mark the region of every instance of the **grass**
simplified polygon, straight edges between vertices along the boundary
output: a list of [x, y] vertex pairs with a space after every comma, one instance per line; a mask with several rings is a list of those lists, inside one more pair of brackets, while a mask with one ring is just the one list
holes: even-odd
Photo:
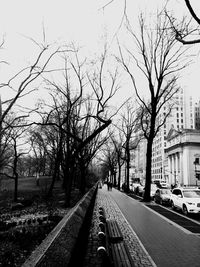
[[[1, 181], [0, 194], [0, 223], [3, 225], [9, 221], [13, 222], [15, 220], [20, 221], [21, 225], [16, 227], [15, 226], [4, 230], [0, 229], [0, 266], [10, 267], [21, 266], [26, 259], [31, 253], [41, 242], [55, 226], [58, 222], [69, 210], [64, 208], [64, 204], [65, 194], [63, 190], [61, 181], [56, 181], [52, 199], [46, 199], [45, 197], [48, 191], [49, 186], [51, 182], [51, 177], [40, 177], [39, 186], [37, 186], [35, 177], [19, 178], [18, 197], [19, 202], [24, 203], [24, 206], [14, 210], [12, 208], [15, 203], [13, 202], [14, 194], [14, 180], [4, 179]], [[34, 217], [37, 213], [38, 216], [46, 214], [51, 218], [57, 218], [57, 219], [39, 224], [35, 226], [31, 224], [29, 219], [25, 226], [23, 224], [24, 218]], [[73, 190], [72, 195], [71, 206], [75, 205], [81, 197], [78, 190]]]

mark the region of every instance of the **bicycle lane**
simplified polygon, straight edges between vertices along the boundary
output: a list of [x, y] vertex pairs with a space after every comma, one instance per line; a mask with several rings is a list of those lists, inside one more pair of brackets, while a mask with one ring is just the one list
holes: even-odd
[[113, 189], [109, 194], [116, 203], [136, 234], [147, 251], [155, 263], [159, 267], [174, 267], [178, 266], [185, 267], [191, 266], [196, 267], [200, 267], [200, 237], [189, 232], [183, 230], [154, 212], [146, 207], [145, 205], [137, 200], [133, 199], [122, 193], [117, 190]]

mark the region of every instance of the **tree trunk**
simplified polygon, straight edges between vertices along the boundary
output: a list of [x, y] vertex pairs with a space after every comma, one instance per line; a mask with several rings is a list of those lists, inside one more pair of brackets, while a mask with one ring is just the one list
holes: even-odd
[[84, 163], [83, 164], [80, 160], [80, 171], [81, 177], [80, 186], [80, 190], [81, 194], [84, 194], [85, 193], [86, 183], [86, 171]]
[[48, 198], [52, 196], [53, 190], [57, 175], [59, 167], [60, 159], [58, 158], [56, 158], [56, 160], [53, 173], [51, 184], [49, 188], [47, 196]]
[[116, 171], [114, 169], [113, 178], [114, 182], [113, 180], [113, 185], [115, 188], [117, 184], [116, 177]]
[[18, 198], [18, 175], [16, 172], [15, 177], [15, 183], [14, 196], [14, 201], [16, 202]]
[[60, 164], [62, 160], [62, 145], [63, 135], [61, 134], [59, 142], [59, 146], [55, 160], [55, 163], [53, 173], [52, 180], [47, 196], [50, 197], [52, 196], [52, 194], [55, 182], [58, 179], [59, 173]]
[[143, 199], [146, 203], [147, 202], [151, 201], [150, 190], [151, 192], [151, 167], [152, 153], [152, 149], [153, 139], [148, 139], [147, 145], [146, 162], [146, 173], [145, 190]]
[[64, 174], [64, 181], [65, 197], [65, 205], [66, 209], [68, 207], [70, 207], [71, 201], [71, 197], [72, 183], [73, 177], [72, 179], [73, 173], [70, 172], [69, 168], [67, 168], [66, 172]]
[[14, 201], [17, 201], [18, 197], [18, 179], [17, 164], [18, 160], [17, 151], [17, 147], [16, 140], [14, 140], [14, 157], [13, 168], [13, 172], [15, 181], [14, 196]]
[[121, 166], [119, 162], [118, 167], [118, 178], [117, 189], [120, 190], [121, 176]]
[[[126, 189], [125, 189], [128, 194], [130, 190], [129, 183], [130, 185], [130, 154], [129, 145], [128, 145], [126, 149], [126, 157], [127, 155], [126, 162]], [[129, 142], [127, 143], [129, 144]]]
[[17, 157], [15, 157], [14, 162], [13, 171], [15, 184], [14, 182], [14, 201], [16, 202], [18, 198], [18, 180], [17, 165]]
[[152, 158], [152, 149], [154, 137], [155, 127], [156, 114], [155, 109], [156, 111], [156, 106], [155, 106], [151, 109], [153, 110], [152, 112], [151, 123], [151, 127], [148, 139], [147, 140], [147, 145], [146, 162], [146, 175], [145, 190], [143, 200], [146, 202], [150, 202], [151, 200], [150, 192], [151, 190], [151, 170], [152, 162], [151, 164]]
[[74, 170], [75, 160], [71, 158], [73, 157], [67, 154], [65, 158], [65, 160], [63, 168], [63, 175], [64, 173], [63, 181], [63, 185], [65, 192], [65, 207], [70, 207], [71, 201], [72, 181], [73, 183]]

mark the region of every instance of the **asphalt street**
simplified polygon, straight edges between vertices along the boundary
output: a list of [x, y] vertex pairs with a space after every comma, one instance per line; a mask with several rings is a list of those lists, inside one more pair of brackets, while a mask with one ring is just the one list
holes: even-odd
[[111, 191], [106, 192], [105, 186], [103, 189], [105, 194], [109, 194], [112, 199], [118, 206], [120, 210], [123, 214], [133, 230], [156, 265], [160, 267], [173, 267], [177, 266], [182, 267], [194, 266], [200, 267], [200, 236], [184, 229], [176, 224], [167, 219], [150, 209], [143, 203], [137, 200], [131, 198], [125, 194], [114, 189]]

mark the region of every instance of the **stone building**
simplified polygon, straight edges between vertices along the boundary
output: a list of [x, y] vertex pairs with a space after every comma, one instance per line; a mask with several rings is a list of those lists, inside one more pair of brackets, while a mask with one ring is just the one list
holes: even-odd
[[200, 186], [200, 130], [192, 129], [183, 129], [178, 131], [173, 128], [169, 132], [167, 138], [167, 146], [165, 150], [166, 156], [168, 160], [168, 164], [166, 169], [163, 171], [168, 173], [168, 184], [177, 184], [181, 186], [191, 186], [196, 185]]
[[[171, 112], [166, 121], [157, 134], [154, 140], [152, 151], [152, 180], [161, 180], [168, 181], [170, 174], [168, 171], [168, 160], [166, 157], [165, 150], [167, 147], [167, 137], [169, 132], [172, 127], [177, 131], [181, 131], [184, 129], [195, 129], [197, 125], [198, 119], [200, 120], [200, 100], [196, 99], [196, 100], [188, 94], [190, 93], [186, 91], [182, 89], [174, 95], [174, 106]], [[165, 116], [167, 112], [165, 106], [163, 106], [163, 109], [158, 116], [157, 120], [159, 123], [163, 121], [163, 116]]]

